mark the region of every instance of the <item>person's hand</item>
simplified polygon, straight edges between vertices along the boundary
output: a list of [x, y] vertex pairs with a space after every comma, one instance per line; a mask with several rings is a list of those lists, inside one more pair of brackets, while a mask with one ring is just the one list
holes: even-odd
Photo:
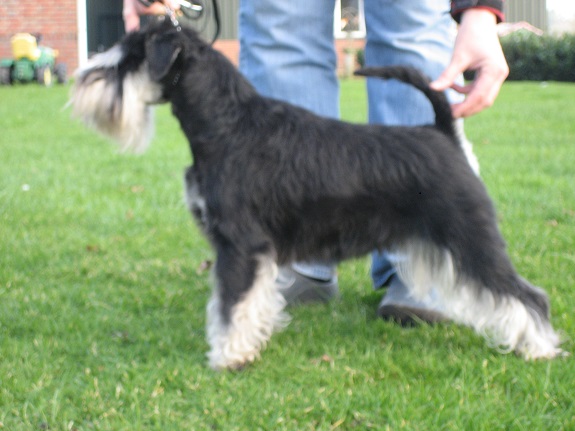
[[140, 2], [136, 0], [132, 0], [136, 3], [138, 14], [141, 15], [163, 15], [166, 11], [166, 6], [172, 10], [180, 10], [180, 3], [176, 0], [168, 0], [156, 1], [152, 3], [149, 7], [143, 6]]
[[126, 33], [127, 32], [135, 31], [140, 29], [140, 15], [162, 15], [166, 13], [166, 6], [173, 10], [180, 10], [180, 3], [176, 0], [169, 0], [155, 1], [149, 6], [145, 6], [137, 0], [124, 0], [123, 5], [123, 16]]
[[[432, 88], [438, 91], [443, 91], [450, 88], [467, 95], [463, 102], [452, 105], [452, 113], [455, 118], [465, 117], [473, 115], [492, 105], [496, 98], [502, 85], [509, 73], [509, 69], [502, 50], [496, 30], [496, 18], [494, 14], [486, 10], [478, 9], [469, 9], [463, 13], [457, 37], [451, 62], [441, 75], [431, 84]], [[455, 80], [466, 70], [472, 70], [476, 71], [474, 81], [466, 85], [462, 86], [455, 84]]]

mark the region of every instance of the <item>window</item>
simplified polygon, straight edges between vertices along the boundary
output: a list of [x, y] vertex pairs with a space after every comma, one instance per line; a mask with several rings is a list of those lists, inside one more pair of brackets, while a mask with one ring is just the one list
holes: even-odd
[[334, 34], [336, 38], [365, 38], [365, 25], [363, 4], [363, 0], [337, 0], [335, 9], [334, 24]]

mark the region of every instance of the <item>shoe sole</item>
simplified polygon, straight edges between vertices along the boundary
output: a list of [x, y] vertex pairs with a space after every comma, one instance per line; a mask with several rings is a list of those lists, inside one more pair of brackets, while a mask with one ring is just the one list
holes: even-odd
[[290, 278], [292, 277], [289, 284], [279, 287], [279, 290], [287, 301], [288, 305], [292, 305], [310, 303], [326, 303], [339, 295], [338, 285], [336, 280], [322, 281], [309, 278], [291, 270]]

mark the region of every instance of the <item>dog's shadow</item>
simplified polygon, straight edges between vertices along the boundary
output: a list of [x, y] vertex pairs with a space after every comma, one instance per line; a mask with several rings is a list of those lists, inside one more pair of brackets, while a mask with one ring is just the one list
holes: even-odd
[[290, 325], [282, 331], [274, 335], [276, 342], [269, 345], [270, 353], [262, 353], [273, 355], [273, 351], [298, 352], [305, 359], [315, 364], [338, 358], [360, 356], [359, 361], [363, 357], [378, 356], [382, 362], [392, 362], [401, 361], [407, 355], [417, 357], [423, 352], [444, 358], [454, 355], [469, 355], [469, 350], [485, 350], [486, 348], [481, 338], [470, 329], [449, 322], [429, 324], [418, 320], [406, 325], [382, 319], [377, 313], [378, 306], [386, 290], [371, 290], [367, 276], [362, 287], [349, 286], [358, 279], [352, 276], [353, 280], [340, 279], [340, 297], [327, 304], [307, 304], [288, 307], [288, 311], [292, 319]]

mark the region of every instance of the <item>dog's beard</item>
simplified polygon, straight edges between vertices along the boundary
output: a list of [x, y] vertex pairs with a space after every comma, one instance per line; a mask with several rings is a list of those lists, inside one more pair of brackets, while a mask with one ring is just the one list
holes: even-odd
[[150, 104], [159, 102], [161, 98], [161, 87], [150, 80], [147, 70], [147, 65], [144, 61], [137, 71], [127, 73], [119, 86], [117, 64], [120, 57], [116, 49], [96, 56], [86, 66], [78, 72], [76, 83], [73, 89], [71, 101], [74, 115], [82, 120], [86, 125], [95, 129], [106, 136], [110, 137], [118, 143], [122, 151], [128, 151], [140, 153], [146, 150], [154, 134], [154, 122], [153, 109]]

